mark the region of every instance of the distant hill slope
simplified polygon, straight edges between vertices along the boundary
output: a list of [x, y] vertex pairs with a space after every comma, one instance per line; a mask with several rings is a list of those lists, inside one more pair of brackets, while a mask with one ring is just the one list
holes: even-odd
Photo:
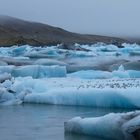
[[0, 16], [0, 46], [4, 46], [19, 45], [27, 44], [35, 46], [54, 45], [55, 45], [59, 43], [63, 43], [63, 44], [67, 45], [75, 43], [84, 44], [90, 44], [100, 42], [109, 43], [116, 42], [119, 44], [123, 42], [125, 42], [127, 41], [122, 39], [111, 37], [102, 36], [94, 35], [87, 35], [75, 33], [70, 32], [63, 29], [40, 23], [30, 22], [15, 18], [7, 16]]

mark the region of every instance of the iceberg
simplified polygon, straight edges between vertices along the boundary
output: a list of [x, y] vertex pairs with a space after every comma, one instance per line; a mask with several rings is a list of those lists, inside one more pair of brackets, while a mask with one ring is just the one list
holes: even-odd
[[140, 97], [139, 91], [140, 89], [140, 80], [138, 79], [103, 79], [95, 80], [72, 78], [52, 78], [34, 79], [30, 77], [21, 77], [23, 78], [18, 77], [20, 78], [15, 78], [15, 80], [10, 89], [19, 95], [24, 92], [25, 94], [26, 92], [23, 102], [28, 103], [36, 103], [49, 104], [68, 105], [87, 106], [113, 108], [111, 107], [118, 108], [140, 108], [140, 101], [139, 103]]
[[11, 74], [13, 70], [15, 67], [16, 66], [9, 65], [7, 66], [0, 66], [0, 74], [7, 73]]
[[25, 95], [24, 102], [31, 103], [53, 104], [60, 105], [68, 105], [87, 106], [97, 107], [114, 108], [140, 108], [140, 102], [139, 104], [140, 96], [138, 95], [139, 93], [139, 89], [137, 89], [134, 93], [134, 89], [129, 90], [125, 90], [107, 89], [86, 89], [80, 88], [82, 89], [70, 88], [65, 88], [61, 87], [63, 88], [58, 88], [50, 90], [48, 90], [45, 92], [39, 93], [33, 92], [33, 93], [26, 96]]
[[90, 70], [81, 70], [83, 71], [79, 71], [72, 73], [68, 74], [67, 73], [68, 77], [73, 77], [74, 78], [75, 77], [85, 79], [106, 79], [114, 77], [113, 76], [111, 72], [104, 71]]
[[49, 66], [33, 65], [28, 65], [30, 66], [25, 66], [17, 67], [13, 70], [12, 75], [12, 76], [17, 77], [26, 77], [30, 76], [34, 78], [42, 78], [49, 77], [47, 78], [52, 77], [66, 77], [66, 67], [64, 66]]
[[86, 118], [76, 117], [70, 120], [64, 124], [66, 133], [75, 133], [89, 135], [97, 136], [108, 139], [119, 140], [139, 140], [140, 138], [140, 111], [133, 111], [135, 112], [121, 113], [111, 113], [104, 116], [92, 118]]
[[31, 58], [56, 58], [60, 57], [60, 55], [57, 51], [59, 50], [55, 48], [57, 46], [53, 46], [47, 47], [48, 46], [41, 48], [43, 47], [37, 47], [31, 48], [33, 49], [29, 51], [24, 54], [24, 56]]
[[109, 52], [115, 52], [119, 50], [120, 49], [116, 46], [111, 44], [110, 45], [102, 46], [99, 48], [98, 47], [98, 51]]
[[11, 75], [7, 73], [2, 73], [4, 74], [0, 74], [0, 83], [2, 83], [7, 80], [11, 80], [12, 79]]
[[129, 72], [127, 70], [126, 72], [123, 65], [120, 65], [117, 71], [113, 71], [112, 73], [114, 77], [125, 78], [130, 78]]
[[75, 72], [68, 74], [66, 75], [69, 77], [87, 79], [103, 79], [118, 78], [140, 78], [140, 71], [134, 70], [125, 70], [123, 65], [121, 65], [118, 70], [115, 70], [111, 72], [106, 71], [94, 70], [83, 70]]
[[31, 48], [31, 47], [27, 45], [24, 45], [19, 47], [17, 46], [18, 47], [13, 47], [11, 51], [11, 53], [12, 55], [18, 57], [16, 56], [21, 56], [22, 54], [22, 56], [27, 52], [32, 49]]
[[25, 77], [30, 76], [34, 78], [42, 78], [49, 77], [47, 78], [52, 77], [66, 77], [66, 67], [64, 66], [55, 66], [57, 65], [52, 66], [48, 66], [34, 65], [20, 66], [18, 67], [12, 66], [8, 65], [10, 66], [0, 66], [0, 74], [7, 73], [11, 74], [14, 77]]
[[14, 94], [9, 92], [8, 92], [6, 88], [0, 88], [0, 105], [17, 105], [22, 103], [22, 101], [20, 99], [16, 98]]

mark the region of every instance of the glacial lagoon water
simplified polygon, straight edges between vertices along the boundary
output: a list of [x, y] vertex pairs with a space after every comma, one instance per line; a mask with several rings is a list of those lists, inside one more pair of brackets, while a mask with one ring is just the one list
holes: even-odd
[[86, 117], [90, 117], [101, 116], [111, 112], [120, 112], [131, 111], [131, 109], [123, 110], [125, 109], [116, 109], [96, 108], [91, 107], [73, 106], [59, 106], [53, 105], [33, 104], [22, 104], [24, 105], [14, 106], [0, 106], [0, 140], [106, 140], [104, 139], [95, 137], [87, 136], [72, 134], [65, 134], [64, 131], [64, 122], [65, 122], [73, 117], [77, 116]]

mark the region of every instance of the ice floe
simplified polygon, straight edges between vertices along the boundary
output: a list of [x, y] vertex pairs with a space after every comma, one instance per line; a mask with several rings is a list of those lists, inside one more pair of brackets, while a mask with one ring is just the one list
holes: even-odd
[[102, 79], [117, 78], [140, 78], [140, 71], [132, 70], [125, 70], [123, 66], [121, 65], [118, 70], [114, 70], [113, 72], [106, 71], [94, 70], [85, 70], [79, 71], [72, 73], [68, 74], [68, 77], [75, 77], [85, 79]]
[[123, 113], [111, 113], [104, 116], [92, 118], [86, 118], [76, 117], [72, 119], [65, 123], [65, 132], [70, 133], [74, 133], [90, 135], [97, 136], [104, 138], [116, 140], [139, 140], [140, 138], [140, 134], [139, 136], [140, 130], [140, 112], [138, 111], [133, 111], [135, 112]]
[[81, 79], [75, 78], [54, 78], [34, 79], [30, 77], [23, 77], [21, 78], [15, 78], [12, 84], [11, 85], [7, 82], [6, 84], [5, 82], [0, 85], [3, 87], [7, 87], [8, 84], [11, 86], [8, 89], [8, 91], [13, 92], [16, 98], [20, 97], [22, 94], [22, 102], [33, 103], [55, 104], [66, 105], [71, 105], [90, 106], [97, 107], [122, 108], [140, 108], [140, 101], [139, 103], [140, 97], [139, 91], [140, 89], [140, 80], [138, 79], [114, 79], [102, 80], [104, 79], [98, 80]]
[[47, 78], [52, 77], [66, 77], [66, 67], [64, 66], [49, 66], [33, 65], [28, 65], [26, 66], [21, 66], [17, 67], [13, 66], [0, 66], [0, 71], [1, 75], [3, 73], [8, 73], [12, 75], [14, 77], [25, 77], [30, 76], [34, 78], [42, 78], [49, 77]]

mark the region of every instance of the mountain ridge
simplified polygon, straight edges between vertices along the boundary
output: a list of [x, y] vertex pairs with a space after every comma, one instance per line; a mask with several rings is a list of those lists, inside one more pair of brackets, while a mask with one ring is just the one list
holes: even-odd
[[5, 46], [20, 45], [24, 45], [26, 44], [34, 46], [39, 46], [54, 45], [61, 44], [70, 45], [75, 43], [84, 44], [91, 44], [99, 42], [103, 42], [108, 44], [112, 43], [116, 43], [119, 45], [124, 42], [129, 42], [126, 40], [114, 37], [110, 37], [97, 35], [84, 34], [74, 33], [63, 29], [58, 27], [54, 27], [46, 24], [35, 22], [34, 22], [23, 20], [20, 19], [7, 16], [2, 16], [1, 14], [0, 19], [0, 46]]

